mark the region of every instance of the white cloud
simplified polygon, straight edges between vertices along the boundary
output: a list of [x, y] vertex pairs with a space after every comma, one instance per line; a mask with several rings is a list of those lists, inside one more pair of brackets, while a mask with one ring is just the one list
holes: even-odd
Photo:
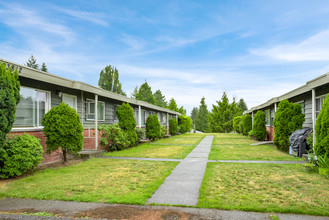
[[270, 57], [274, 59], [282, 60], [290, 62], [299, 61], [329, 61], [329, 46], [328, 42], [329, 36], [329, 30], [324, 30], [326, 31], [319, 32], [315, 34], [303, 41], [299, 43], [293, 44], [284, 44], [276, 46], [271, 48], [267, 48], [251, 49], [250, 52], [251, 54], [259, 56], [265, 56]]
[[103, 16], [102, 15], [95, 13], [88, 12], [77, 10], [72, 10], [56, 7], [53, 8], [61, 12], [76, 18], [94, 23], [100, 25], [107, 27], [108, 25], [108, 23], [99, 17]]
[[144, 42], [141, 40], [140, 40], [133, 36], [125, 34], [123, 34], [120, 39], [121, 41], [130, 47], [135, 50], [140, 50], [144, 48]]
[[70, 29], [63, 25], [50, 22], [47, 18], [39, 16], [36, 11], [30, 10], [24, 8], [20, 5], [16, 4], [2, 4], [8, 9], [0, 11], [1, 21], [12, 28], [17, 32], [21, 34], [28, 35], [49, 34], [55, 35], [60, 37], [66, 41], [66, 43], [70, 43], [74, 41], [74, 33]]

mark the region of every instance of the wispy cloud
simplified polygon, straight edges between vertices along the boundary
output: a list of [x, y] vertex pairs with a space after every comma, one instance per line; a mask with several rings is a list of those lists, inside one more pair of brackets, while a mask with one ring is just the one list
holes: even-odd
[[121, 41], [130, 47], [135, 50], [140, 50], [144, 48], [144, 41], [139, 39], [136, 39], [138, 38], [127, 34], [122, 34], [120, 40]]
[[16, 31], [22, 34], [28, 35], [29, 33], [35, 35], [36, 35], [38, 31], [58, 36], [65, 40], [68, 43], [74, 41], [74, 33], [70, 29], [63, 25], [54, 23], [50, 21], [46, 18], [39, 15], [35, 10], [23, 8], [20, 4], [2, 4], [5, 8], [0, 11], [1, 21], [3, 23], [14, 29]]
[[293, 44], [284, 44], [268, 48], [264, 48], [252, 49], [250, 51], [251, 54], [259, 56], [264, 56], [269, 57], [275, 59], [282, 60], [290, 62], [301, 61], [329, 61], [329, 46], [328, 42], [329, 36], [329, 30], [324, 30], [326, 31], [319, 32], [315, 34], [301, 42]]
[[56, 7], [52, 7], [56, 10], [63, 13], [76, 18], [82, 20], [90, 22], [107, 27], [108, 25], [108, 24], [105, 20], [100, 18], [105, 16], [99, 13], [85, 12], [87, 11], [73, 10]]

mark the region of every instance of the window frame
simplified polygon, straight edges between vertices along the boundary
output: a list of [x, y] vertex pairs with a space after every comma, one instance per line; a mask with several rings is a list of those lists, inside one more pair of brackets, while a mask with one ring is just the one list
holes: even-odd
[[[42, 129], [44, 126], [41, 125], [41, 123], [39, 115], [39, 98], [37, 101], [37, 106], [36, 113], [37, 111], [36, 120], [36, 126], [16, 126], [11, 129], [16, 130], [22, 130], [27, 129], [25, 130], [36, 129]], [[46, 93], [46, 103], [45, 108], [46, 106], [45, 113], [45, 114], [50, 111], [51, 107], [51, 91], [44, 90], [31, 87], [23, 86], [20, 87], [33, 90], [37, 92], [42, 92]], [[17, 115], [16, 113], [15, 118]], [[37, 95], [38, 97], [38, 94]]]
[[77, 103], [77, 99], [78, 99], [76, 95], [66, 94], [68, 93], [62, 93], [62, 102], [66, 103], [63, 101], [63, 97], [66, 96], [75, 98], [75, 105], [76, 107], [74, 108], [77, 112], [77, 105], [78, 107]]
[[[294, 103], [297, 104], [301, 106], [302, 110], [302, 113], [305, 114], [305, 100], [304, 100]], [[301, 105], [302, 103], [303, 105], [302, 107]]]
[[[86, 103], [85, 109], [86, 107], [85, 112], [85, 117], [86, 121], [95, 121], [95, 117], [94, 119], [90, 119], [89, 120], [88, 115], [95, 115], [96, 111], [95, 113], [90, 113], [90, 104], [95, 104], [95, 107], [96, 107], [96, 105], [95, 100], [90, 99], [86, 99], [85, 105]], [[104, 107], [103, 112], [103, 119], [101, 120], [97, 119], [97, 121], [99, 121], [104, 122], [105, 120], [105, 102], [101, 101], [98, 101], [97, 104], [98, 106], [98, 103], [102, 103]], [[95, 112], [96, 108], [94, 110]]]

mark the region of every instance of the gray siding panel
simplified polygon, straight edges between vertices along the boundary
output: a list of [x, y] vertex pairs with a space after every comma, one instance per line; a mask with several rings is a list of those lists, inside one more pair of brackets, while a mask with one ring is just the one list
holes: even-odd
[[305, 98], [304, 104], [305, 118], [305, 122], [303, 123], [303, 127], [308, 127], [312, 128], [312, 102], [311, 98], [307, 98], [306, 100]]

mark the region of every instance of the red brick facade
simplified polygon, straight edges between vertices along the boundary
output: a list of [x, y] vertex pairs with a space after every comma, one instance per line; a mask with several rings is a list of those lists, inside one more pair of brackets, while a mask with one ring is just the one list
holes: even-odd
[[[22, 135], [26, 133], [30, 134], [40, 139], [41, 140], [41, 144], [43, 147], [44, 152], [43, 154], [44, 160], [41, 162], [44, 164], [56, 162], [62, 160], [61, 154], [62, 156], [62, 154], [61, 150], [59, 150], [50, 154], [46, 154], [46, 137], [43, 131], [27, 131], [23, 132], [19, 131], [20, 132], [13, 132], [9, 133], [9, 137], [11, 135]], [[94, 130], [90, 129], [85, 129], [83, 133], [84, 137], [84, 144], [83, 149], [85, 149], [96, 150], [95, 145], [95, 139]], [[98, 146], [97, 150], [101, 149], [101, 147], [99, 143], [100, 138], [99, 134], [98, 141]]]
[[269, 141], [273, 141], [274, 139], [274, 133], [275, 135], [274, 131], [274, 127], [272, 126], [266, 126], [267, 133], [266, 140]]

